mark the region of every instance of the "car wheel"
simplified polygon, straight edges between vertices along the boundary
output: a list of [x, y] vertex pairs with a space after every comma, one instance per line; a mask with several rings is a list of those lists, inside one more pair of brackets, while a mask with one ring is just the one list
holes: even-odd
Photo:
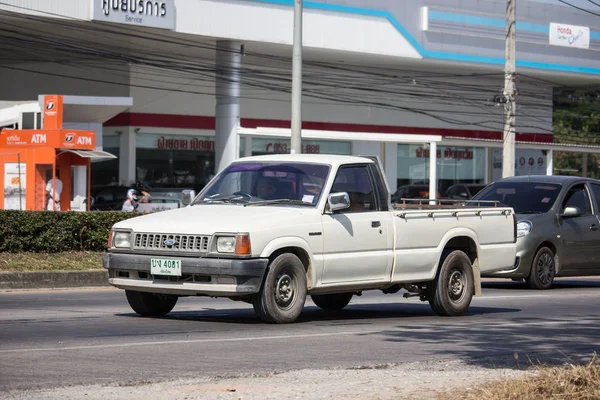
[[126, 296], [129, 304], [134, 311], [142, 316], [151, 317], [160, 317], [169, 313], [177, 303], [178, 297], [173, 295], [166, 295], [149, 293], [136, 291], [126, 290]]
[[306, 277], [304, 266], [298, 257], [293, 254], [286, 253], [278, 256], [271, 262], [260, 292], [256, 294], [253, 300], [253, 306], [256, 313], [264, 322], [281, 324], [294, 322], [298, 318], [301, 313], [305, 303], [307, 290]]
[[535, 255], [532, 265], [529, 276], [526, 280], [530, 288], [539, 290], [548, 289], [552, 286], [555, 275], [555, 255], [553, 251], [547, 247], [541, 247]]
[[340, 310], [347, 306], [353, 297], [353, 293], [337, 293], [339, 294], [315, 295], [311, 295], [311, 298], [315, 304], [320, 308], [324, 310]]
[[468, 256], [463, 251], [457, 250], [452, 251], [445, 251], [442, 255], [441, 265], [437, 273], [436, 278], [427, 285], [426, 296], [433, 311], [437, 314], [443, 316], [457, 316], [463, 314], [468, 308], [471, 302], [474, 292], [474, 282], [472, 265]]

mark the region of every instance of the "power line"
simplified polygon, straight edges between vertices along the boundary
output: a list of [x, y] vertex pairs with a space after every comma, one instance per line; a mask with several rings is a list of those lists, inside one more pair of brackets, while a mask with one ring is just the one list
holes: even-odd
[[564, 4], [581, 11], [591, 14], [591, 15], [600, 16], [600, 14], [598, 13], [596, 13], [590, 10], [576, 6], [566, 1], [562, 0], [556, 0]]
[[586, 0], [589, 2], [599, 7], [600, 7], [600, 4], [595, 2], [596, 1], [590, 0]]

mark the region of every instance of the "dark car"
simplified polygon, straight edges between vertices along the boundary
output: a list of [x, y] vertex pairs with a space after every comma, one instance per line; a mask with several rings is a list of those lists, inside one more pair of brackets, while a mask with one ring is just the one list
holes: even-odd
[[120, 211], [127, 197], [127, 193], [130, 187], [126, 186], [105, 186], [95, 190], [92, 195], [93, 201], [91, 206], [91, 210], [100, 211]]
[[472, 184], [458, 184], [451, 186], [447, 189], [445, 194], [445, 198], [455, 200], [468, 200], [474, 197], [478, 193], [487, 186], [484, 184]]
[[481, 276], [525, 279], [531, 288], [540, 289], [547, 289], [551, 287], [555, 277], [600, 275], [600, 180], [568, 176], [523, 176], [503, 179], [491, 184], [475, 196], [473, 200], [497, 201], [514, 209], [517, 217], [517, 257], [513, 267]]
[[[409, 199], [429, 199], [429, 185], [405, 185], [398, 188], [395, 193], [392, 194], [391, 199], [392, 203], [400, 203], [402, 198]], [[439, 194], [438, 192], [437, 198], [439, 198]]]

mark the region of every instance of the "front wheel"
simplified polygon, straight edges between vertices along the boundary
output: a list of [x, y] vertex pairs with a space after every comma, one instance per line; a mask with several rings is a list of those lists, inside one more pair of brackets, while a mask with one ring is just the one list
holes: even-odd
[[271, 262], [261, 290], [253, 299], [253, 306], [256, 313], [263, 321], [271, 323], [290, 323], [295, 321], [301, 313], [305, 303], [307, 290], [306, 275], [304, 266], [298, 257], [293, 254], [286, 253], [278, 256]]
[[552, 286], [555, 275], [555, 255], [552, 250], [547, 247], [541, 247], [535, 255], [529, 277], [526, 278], [527, 283], [530, 288], [539, 290], [548, 289]]
[[177, 302], [178, 296], [157, 294], [136, 291], [126, 290], [126, 296], [129, 304], [134, 311], [142, 316], [151, 317], [160, 317], [166, 315], [173, 309]]
[[457, 250], [452, 251], [445, 251], [442, 256], [441, 265], [435, 279], [427, 285], [427, 298], [431, 307], [436, 314], [443, 316], [457, 316], [463, 314], [468, 308], [471, 302], [474, 292], [474, 282], [472, 265], [468, 256], [463, 251]]
[[313, 302], [320, 308], [324, 310], [340, 310], [347, 306], [353, 297], [353, 293], [337, 293], [339, 294], [316, 295], [311, 295]]

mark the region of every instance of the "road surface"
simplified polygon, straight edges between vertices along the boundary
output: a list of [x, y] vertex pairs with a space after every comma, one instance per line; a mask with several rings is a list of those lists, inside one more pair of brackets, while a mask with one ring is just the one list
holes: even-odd
[[155, 319], [139, 317], [130, 310], [123, 291], [112, 289], [27, 291], [0, 292], [0, 390], [46, 389], [68, 385], [130, 385], [189, 378], [235, 376], [251, 373], [259, 374], [311, 368], [342, 368], [441, 360], [461, 360], [469, 364], [491, 368], [517, 353], [522, 365], [551, 356], [590, 355], [600, 347], [600, 279], [560, 279], [554, 289], [547, 291], [532, 291], [523, 284], [506, 281], [484, 282], [483, 296], [474, 298], [467, 316], [447, 318], [435, 316], [428, 305], [414, 298], [404, 299], [398, 294], [365, 293], [340, 312], [325, 312], [316, 308], [309, 299], [299, 322], [289, 325], [268, 325], [260, 322], [249, 305], [224, 299], [183, 298], [168, 317]]

